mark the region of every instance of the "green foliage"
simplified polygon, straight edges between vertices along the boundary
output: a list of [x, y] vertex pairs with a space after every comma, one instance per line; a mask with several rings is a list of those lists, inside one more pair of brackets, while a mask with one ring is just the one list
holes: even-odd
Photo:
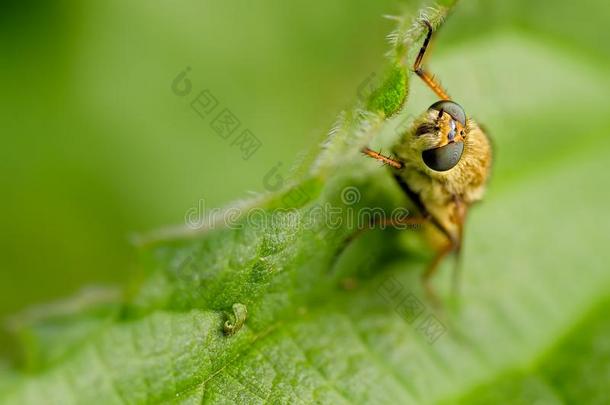
[[379, 88], [375, 89], [370, 96], [368, 102], [368, 109], [372, 111], [381, 111], [387, 118], [397, 113], [404, 103], [407, 96], [407, 84], [408, 78], [404, 66], [398, 64], [393, 66], [387, 74], [385, 79]]
[[[20, 329], [28, 359], [27, 370], [0, 370], [0, 403], [142, 403], [147, 402], [272, 403], [609, 403], [607, 386], [610, 282], [606, 231], [610, 226], [606, 173], [610, 142], [605, 134], [609, 83], [606, 69], [572, 57], [566, 50], [512, 31], [501, 31], [452, 48], [435, 58], [431, 66], [470, 114], [485, 124], [494, 139], [496, 153], [493, 182], [485, 202], [471, 212], [464, 249], [462, 288], [460, 303], [435, 314], [447, 330], [432, 343], [423, 322], [433, 313], [423, 298], [418, 276], [429, 258], [417, 232], [373, 231], [356, 240], [337, 260], [336, 255], [351, 230], [347, 225], [329, 230], [314, 213], [319, 206], [340, 207], [345, 225], [350, 208], [379, 207], [387, 211], [408, 203], [384, 170], [358, 155], [359, 148], [376, 134], [375, 142], [388, 146], [396, 137], [396, 125], [407, 114], [424, 110], [431, 98], [410, 91], [408, 103], [396, 119], [383, 120], [373, 111], [348, 111], [342, 114], [325, 148], [307, 177], [250, 205], [266, 210], [237, 229], [215, 229], [200, 234], [145, 239], [140, 258], [142, 278], [122, 300], [112, 294], [92, 295], [56, 306], [46, 315], [38, 313], [21, 322]], [[388, 285], [400, 287], [399, 297], [416, 297], [423, 304], [418, 319], [406, 318], [402, 304], [386, 294]], [[439, 39], [456, 38], [473, 15], [458, 8]], [[285, 207], [290, 193], [302, 186], [308, 199], [289, 204], [299, 213], [297, 220], [273, 209]], [[448, 262], [435, 284], [443, 296], [448, 287]], [[352, 203], [343, 198], [347, 186], [359, 189], [360, 199]], [[413, 51], [422, 31], [416, 31], [409, 52]]]
[[[130, 235], [182, 221], [185, 211], [205, 197], [206, 208], [219, 207], [244, 195], [244, 191], [264, 192], [263, 177], [276, 162], [283, 161], [280, 173], [286, 177], [291, 164], [304, 149], [317, 148], [335, 115], [352, 99], [359, 82], [378, 66], [387, 45], [384, 36], [394, 24], [381, 15], [396, 12], [394, 0], [362, 2], [355, 8], [352, 0], [283, 2], [276, 0], [259, 0], [253, 8], [238, 1], [216, 2], [188, 0], [180, 4], [136, 0], [127, 8], [121, 0], [84, 4], [78, 0], [66, 0], [61, 2], [13, 3], [0, 14], [0, 39], [2, 96], [0, 100], [0, 173], [2, 196], [0, 200], [0, 247], [3, 259], [0, 274], [0, 319], [30, 305], [55, 300], [91, 283], [122, 284], [130, 279], [134, 253]], [[216, 134], [209, 124], [223, 107], [231, 110], [241, 122], [240, 130], [248, 128], [264, 143], [252, 158], [243, 161], [238, 148]], [[191, 109], [190, 102], [206, 88], [218, 99], [217, 111], [204, 119]], [[189, 65], [193, 94], [180, 98], [170, 90], [173, 79]], [[0, 330], [0, 357], [11, 353], [11, 347]]]

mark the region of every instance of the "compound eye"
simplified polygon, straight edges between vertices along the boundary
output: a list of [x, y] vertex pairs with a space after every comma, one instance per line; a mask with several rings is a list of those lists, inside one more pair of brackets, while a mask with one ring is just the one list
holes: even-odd
[[422, 152], [422, 158], [425, 164], [432, 170], [441, 172], [446, 171], [454, 167], [459, 161], [462, 155], [464, 147], [464, 142], [453, 142], [444, 146], [432, 149], [426, 150]]
[[447, 113], [455, 120], [459, 122], [464, 126], [466, 126], [466, 115], [462, 107], [458, 104], [452, 101], [446, 100], [442, 100], [432, 104], [429, 108], [430, 110], [443, 111]]

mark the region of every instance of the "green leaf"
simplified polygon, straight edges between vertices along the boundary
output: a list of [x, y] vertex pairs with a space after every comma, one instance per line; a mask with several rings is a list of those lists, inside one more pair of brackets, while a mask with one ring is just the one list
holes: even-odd
[[368, 109], [372, 111], [381, 111], [387, 118], [398, 112], [404, 103], [407, 95], [406, 93], [408, 77], [404, 66], [397, 64], [392, 66], [381, 86], [371, 94], [368, 103]]
[[[411, 82], [407, 104], [394, 119], [385, 119], [361, 106], [341, 114], [323, 151], [308, 174], [277, 193], [236, 205], [225, 213], [240, 211], [245, 214], [230, 225], [202, 231], [163, 231], [142, 240], [141, 258], [142, 281], [131, 287], [124, 302], [83, 299], [58, 306], [74, 310], [54, 312], [22, 326], [29, 357], [27, 369], [2, 371], [0, 401], [8, 403], [141, 403], [145, 402], [216, 403], [608, 403], [608, 349], [610, 285], [606, 231], [609, 227], [606, 158], [610, 149], [605, 119], [610, 109], [605, 102], [610, 86], [606, 69], [590, 65], [561, 49], [511, 30], [456, 44], [432, 60], [431, 65], [466, 109], [489, 129], [497, 150], [492, 184], [485, 202], [474, 209], [467, 227], [460, 303], [436, 313], [424, 300], [418, 276], [430, 257], [419, 232], [387, 229], [363, 234], [336, 257], [353, 231], [353, 214], [371, 206], [387, 211], [409, 204], [384, 168], [358, 155], [361, 146], [371, 141], [391, 146], [405, 117], [424, 110], [432, 98]], [[407, 58], [417, 51], [423, 28], [403, 22], [395, 33], [395, 55], [403, 52], [399, 44], [407, 40]], [[328, 227], [319, 213], [326, 206], [340, 209], [341, 226]], [[443, 296], [448, 291], [450, 263], [445, 264], [435, 286]], [[436, 23], [447, 11], [439, 7], [430, 17]], [[390, 97], [382, 85], [381, 98]]]

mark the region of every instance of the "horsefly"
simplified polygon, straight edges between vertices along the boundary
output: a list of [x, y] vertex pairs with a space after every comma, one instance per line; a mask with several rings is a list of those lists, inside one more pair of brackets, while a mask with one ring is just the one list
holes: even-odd
[[[429, 231], [432, 243], [437, 253], [421, 276], [427, 295], [434, 300], [435, 296], [430, 284], [431, 278], [435, 273], [444, 257], [454, 252], [458, 259], [462, 246], [464, 224], [469, 207], [474, 203], [482, 199], [490, 172], [492, 156], [490, 141], [479, 125], [467, 115], [461, 106], [452, 100], [436, 79], [422, 67], [422, 62], [434, 29], [428, 21], [424, 21], [428, 31], [413, 67], [414, 71], [440, 99], [416, 119], [393, 149], [394, 157], [385, 156], [368, 148], [363, 149], [364, 154], [389, 166], [395, 179], [402, 190], [417, 208], [420, 213], [419, 217], [407, 218], [408, 223], [424, 223]], [[458, 265], [456, 261], [456, 273]]]

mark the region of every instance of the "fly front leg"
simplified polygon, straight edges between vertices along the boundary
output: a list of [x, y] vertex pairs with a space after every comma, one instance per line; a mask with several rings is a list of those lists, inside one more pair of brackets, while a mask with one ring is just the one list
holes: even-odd
[[439, 267], [445, 257], [455, 251], [459, 243], [451, 237], [447, 242], [436, 254], [422, 275], [422, 283], [426, 294], [429, 300], [437, 307], [439, 307], [441, 302], [438, 297], [431, 284], [432, 277], [436, 274]]
[[443, 100], [450, 100], [450, 97], [435, 77], [428, 72], [423, 67], [423, 60], [427, 50], [433, 31], [432, 25], [426, 20], [422, 22], [428, 28], [428, 32], [425, 38], [422, 46], [414, 63], [413, 70], [432, 91], [436, 93], [439, 98]]
[[455, 256], [452, 281], [452, 294], [455, 298], [459, 297], [459, 290], [460, 276], [461, 272], [463, 243], [464, 227], [468, 210], [468, 206], [460, 199], [456, 196], [454, 196], [455, 210], [455, 216], [454, 221], [457, 225], [458, 232], [457, 243], [455, 250]]
[[390, 166], [394, 168], [399, 169], [403, 167], [404, 163], [396, 159], [394, 159], [388, 156], [383, 155], [379, 152], [377, 152], [367, 147], [362, 149], [362, 153], [367, 156], [374, 159], [379, 161], [386, 165]]
[[336, 263], [348, 246], [367, 231], [375, 229], [384, 229], [389, 227], [399, 229], [405, 229], [405, 227], [410, 227], [407, 229], [417, 229], [429, 221], [429, 219], [421, 216], [416, 217], [400, 218], [392, 218], [388, 219], [386, 218], [378, 219], [376, 218], [368, 224], [362, 227], [360, 227], [353, 233], [343, 240], [335, 253], [331, 267], [334, 268]]
[[401, 189], [420, 211], [421, 215], [428, 222], [434, 225], [445, 237], [447, 242], [437, 253], [422, 275], [422, 282], [427, 296], [434, 304], [438, 306], [440, 302], [431, 285], [431, 279], [436, 273], [440, 265], [445, 257], [454, 252], [460, 253], [463, 218], [465, 217], [465, 207], [457, 197], [455, 198], [456, 214], [455, 221], [458, 225], [458, 232], [457, 236], [451, 233], [437, 218], [429, 212], [418, 194], [412, 190], [403, 178], [396, 172], [394, 177]]

